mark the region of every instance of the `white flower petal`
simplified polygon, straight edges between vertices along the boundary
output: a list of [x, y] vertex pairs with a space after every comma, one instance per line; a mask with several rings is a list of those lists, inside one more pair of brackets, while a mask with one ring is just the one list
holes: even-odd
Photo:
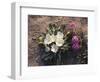
[[55, 42], [57, 46], [62, 46], [64, 43], [64, 39], [63, 41], [64, 34], [63, 33], [59, 31], [58, 33], [57, 31], [56, 40]]
[[51, 42], [55, 42], [56, 38], [57, 37], [53, 34], [49, 37], [51, 38]]
[[64, 34], [62, 32], [58, 31], [56, 37], [57, 38], [63, 38], [64, 36]]
[[51, 42], [51, 38], [50, 34], [46, 34], [46, 38], [44, 40], [44, 44], [49, 44], [53, 42]]
[[56, 39], [56, 45], [60, 47], [61, 46], [64, 44], [64, 40], [62, 39]]
[[58, 51], [58, 45], [57, 47], [54, 43], [51, 47], [51, 51], [55, 53]]

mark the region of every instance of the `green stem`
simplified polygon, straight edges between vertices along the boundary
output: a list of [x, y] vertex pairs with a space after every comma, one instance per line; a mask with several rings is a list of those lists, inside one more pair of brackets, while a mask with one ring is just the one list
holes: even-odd
[[57, 55], [56, 53], [57, 57], [57, 65], [60, 65], [61, 63], [61, 54], [60, 56], [61, 52], [61, 50]]

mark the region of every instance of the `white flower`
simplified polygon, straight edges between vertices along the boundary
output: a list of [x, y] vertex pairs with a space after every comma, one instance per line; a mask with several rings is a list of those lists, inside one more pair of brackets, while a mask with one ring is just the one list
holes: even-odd
[[55, 42], [56, 38], [57, 37], [53, 34], [49, 37], [51, 38], [51, 42]]
[[44, 40], [44, 44], [48, 44], [52, 43], [50, 34], [46, 34], [46, 38]]
[[56, 36], [57, 40], [59, 38], [63, 38], [64, 36], [64, 34], [62, 32], [58, 31]]
[[46, 38], [44, 40], [44, 44], [52, 44], [50, 43], [55, 42], [57, 46], [62, 46], [64, 43], [64, 39], [63, 38], [64, 36], [62, 32], [58, 31], [57, 34], [58, 35], [51, 34], [53, 35], [47, 34], [46, 33]]
[[58, 51], [58, 45], [57, 47], [54, 43], [51, 47], [51, 51], [55, 53]]
[[64, 37], [63, 33], [59, 31], [58, 33], [57, 31], [56, 39], [55, 44], [56, 42], [56, 45], [60, 47], [61, 46], [64, 44], [64, 40], [63, 37]]
[[56, 45], [60, 47], [61, 46], [65, 43], [64, 42], [63, 38], [57, 38], [56, 41]]
[[44, 44], [52, 44], [50, 43], [55, 42], [56, 38], [56, 36], [54, 34], [50, 35], [51, 34], [46, 34], [46, 38], [44, 40]]

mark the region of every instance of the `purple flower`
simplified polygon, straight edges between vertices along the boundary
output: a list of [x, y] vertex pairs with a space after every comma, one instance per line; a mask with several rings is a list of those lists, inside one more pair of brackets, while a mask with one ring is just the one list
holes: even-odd
[[77, 43], [72, 45], [72, 49], [77, 50], [80, 48], [79, 44]]
[[79, 41], [79, 40], [78, 36], [74, 35], [72, 38], [72, 49], [77, 50], [80, 48]]
[[79, 39], [78, 36], [74, 35], [72, 38], [72, 44], [75, 43], [79, 43]]

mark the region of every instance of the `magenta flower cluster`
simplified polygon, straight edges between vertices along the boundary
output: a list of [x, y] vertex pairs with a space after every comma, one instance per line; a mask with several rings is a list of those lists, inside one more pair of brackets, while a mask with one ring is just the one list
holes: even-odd
[[[78, 37], [77, 34], [73, 33], [72, 40], [71, 39], [72, 43], [71, 41], [72, 45], [72, 49], [77, 50], [80, 48], [79, 42], [80, 42]], [[75, 22], [71, 21], [70, 22], [68, 25], [70, 29], [74, 29], [77, 28], [77, 24]]]
[[77, 24], [75, 22], [71, 21], [70, 21], [68, 25], [69, 28], [72, 29], [76, 28], [77, 26]]
[[79, 41], [79, 40], [78, 36], [74, 35], [72, 38], [72, 49], [77, 50], [80, 48]]

